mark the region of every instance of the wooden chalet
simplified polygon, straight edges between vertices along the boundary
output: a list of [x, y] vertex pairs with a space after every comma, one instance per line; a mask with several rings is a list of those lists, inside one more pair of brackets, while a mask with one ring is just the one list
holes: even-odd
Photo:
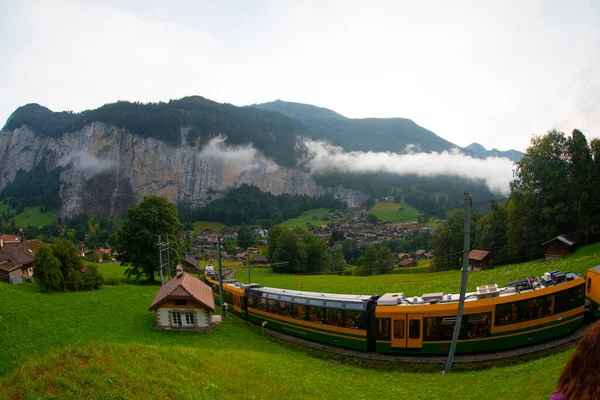
[[482, 250], [472, 250], [469, 254], [469, 271], [473, 271], [473, 272], [482, 270], [487, 268], [493, 266], [493, 258], [490, 252]]
[[402, 260], [401, 260], [398, 265], [400, 267], [408, 267], [417, 266], [417, 263], [415, 259], [413, 258], [406, 258]]
[[199, 266], [198, 260], [193, 257], [186, 257], [183, 262], [182, 265], [184, 271], [187, 272], [201, 272]]
[[545, 260], [548, 261], [556, 260], [561, 258], [572, 253], [572, 252], [577, 246], [578, 242], [576, 234], [568, 234], [566, 235], [560, 235], [555, 238], [541, 244], [545, 247]]
[[5, 243], [4, 240], [5, 235], [0, 236], [0, 281], [15, 284], [23, 283], [23, 279], [32, 278], [33, 274], [34, 253], [20, 237], [18, 241], [11, 240]]
[[258, 265], [264, 265], [268, 263], [268, 260], [266, 255], [255, 255], [252, 259], [253, 264]]
[[150, 306], [149, 311], [155, 311], [155, 326], [162, 329], [171, 330], [179, 330], [206, 331], [212, 329], [212, 319], [211, 315], [215, 310], [212, 288], [197, 278], [183, 271], [182, 266], [177, 266], [177, 276], [164, 284], [160, 289]]

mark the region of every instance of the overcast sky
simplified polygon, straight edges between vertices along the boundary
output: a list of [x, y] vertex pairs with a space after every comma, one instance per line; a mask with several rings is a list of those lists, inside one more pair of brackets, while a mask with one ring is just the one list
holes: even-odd
[[161, 101], [198, 94], [216, 101], [244, 105], [281, 99], [327, 107], [349, 117], [405, 117], [463, 147], [475, 141], [489, 147], [525, 149], [532, 135], [541, 134], [554, 127], [567, 132], [579, 127], [589, 137], [600, 137], [600, 0], [556, 1], [310, 1], [232, 1], [220, 0], [170, 1], [128, 0], [73, 2], [47, 1], [40, 2], [0, 0], [0, 119], [3, 123], [18, 106], [35, 101], [54, 110], [83, 110], [118, 100]]

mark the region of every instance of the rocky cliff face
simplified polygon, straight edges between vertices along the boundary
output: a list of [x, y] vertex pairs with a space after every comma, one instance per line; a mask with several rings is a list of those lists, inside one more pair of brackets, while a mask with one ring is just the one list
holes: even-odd
[[[353, 206], [361, 205], [368, 197], [363, 193], [343, 188], [326, 188], [316, 185], [311, 176], [301, 171], [282, 167], [258, 153], [252, 147], [228, 148], [221, 142], [209, 143], [201, 147], [179, 146], [175, 147], [156, 139], [142, 137], [112, 126], [97, 122], [87, 125], [78, 131], [65, 134], [58, 138], [38, 136], [25, 126], [0, 135], [0, 190], [13, 180], [19, 168], [28, 171], [43, 161], [48, 171], [62, 166], [60, 194], [63, 204], [60, 214], [65, 217], [83, 213], [94, 213], [98, 215], [110, 215], [122, 213], [132, 204], [142, 201], [144, 196], [152, 194], [162, 196], [176, 204], [183, 202], [198, 205], [209, 202], [221, 196], [225, 189], [248, 184], [277, 195], [286, 193], [319, 196], [329, 193]], [[186, 136], [186, 130], [182, 129], [182, 135]]]

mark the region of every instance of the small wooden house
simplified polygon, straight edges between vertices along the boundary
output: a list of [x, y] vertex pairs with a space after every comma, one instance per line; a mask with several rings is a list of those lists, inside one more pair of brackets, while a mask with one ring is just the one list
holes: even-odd
[[493, 258], [490, 252], [482, 250], [472, 250], [469, 254], [469, 271], [479, 271], [493, 265]]
[[258, 265], [264, 265], [268, 263], [268, 260], [266, 255], [255, 255], [252, 260], [253, 264]]
[[577, 244], [577, 238], [575, 234], [569, 234], [567, 235], [560, 235], [553, 239], [543, 243], [542, 242], [542, 246], [545, 246], [545, 260], [548, 261], [556, 260], [561, 258], [572, 253], [572, 251], [576, 248]]
[[212, 288], [192, 275], [183, 272], [179, 265], [177, 276], [164, 284], [160, 289], [148, 311], [155, 311], [156, 319], [156, 327], [169, 330], [179, 330], [206, 331], [211, 329], [212, 325], [211, 313], [215, 312], [215, 306], [213, 297]]
[[24, 243], [21, 240], [15, 241], [4, 242], [4, 238], [8, 235], [3, 235], [0, 239], [0, 281], [16, 284], [23, 282], [23, 279], [32, 278], [33, 274], [34, 252]]

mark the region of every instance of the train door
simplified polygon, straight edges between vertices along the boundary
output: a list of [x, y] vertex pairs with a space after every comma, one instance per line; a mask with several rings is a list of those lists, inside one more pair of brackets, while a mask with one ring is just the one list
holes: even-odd
[[422, 348], [422, 336], [423, 328], [422, 330], [423, 320], [423, 314], [408, 314], [407, 319], [407, 348]]
[[406, 326], [406, 314], [397, 314], [392, 316], [392, 327], [391, 348], [406, 348], [407, 343]]
[[233, 296], [234, 300], [234, 309], [236, 312], [241, 314], [242, 311], [241, 306], [241, 300], [240, 296], [236, 295]]

